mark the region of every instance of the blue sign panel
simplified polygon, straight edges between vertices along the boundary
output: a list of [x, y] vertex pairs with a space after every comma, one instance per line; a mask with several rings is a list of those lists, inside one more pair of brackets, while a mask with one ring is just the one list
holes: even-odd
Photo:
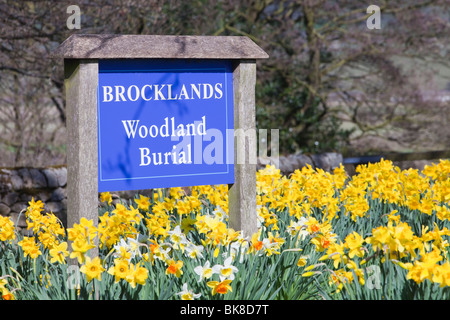
[[99, 192], [159, 188], [182, 186], [224, 184], [234, 183], [233, 92], [232, 68], [230, 61], [202, 60], [99, 60], [98, 110], [98, 126]]

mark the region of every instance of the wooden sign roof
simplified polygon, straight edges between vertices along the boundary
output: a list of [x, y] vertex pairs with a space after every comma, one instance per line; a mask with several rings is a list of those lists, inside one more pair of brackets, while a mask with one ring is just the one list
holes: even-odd
[[268, 58], [268, 54], [265, 52], [249, 38], [244, 36], [182, 36], [160, 35], [122, 35], [100, 34], [74, 34], [65, 40], [56, 50], [53, 54], [54, 57], [62, 57], [66, 59], [155, 59], [161, 58], [170, 59], [262, 59]]

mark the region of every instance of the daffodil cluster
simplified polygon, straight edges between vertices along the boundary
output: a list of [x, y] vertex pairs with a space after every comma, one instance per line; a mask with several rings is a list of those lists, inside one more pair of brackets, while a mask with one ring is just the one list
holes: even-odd
[[[69, 258], [75, 261], [84, 277], [86, 286], [108, 282], [105, 287], [138, 292], [157, 292], [154, 296], [187, 300], [229, 296], [237, 297], [248, 290], [255, 290], [246, 296], [251, 297], [256, 292], [262, 296], [261, 289], [254, 287], [263, 271], [270, 278], [265, 285], [273, 291], [270, 297], [293, 297], [302, 284], [313, 286], [309, 280], [312, 276], [334, 294], [344, 293], [344, 287], [357, 283], [361, 288], [368, 284], [367, 266], [395, 266], [403, 270], [404, 282], [436, 284], [443, 288], [450, 287], [450, 263], [448, 259], [450, 229], [450, 161], [443, 160], [420, 171], [411, 169], [402, 171], [391, 162], [383, 160], [377, 163], [359, 166], [354, 176], [348, 176], [342, 166], [328, 172], [307, 166], [285, 177], [273, 165], [257, 172], [257, 210], [258, 232], [244, 238], [239, 230], [234, 230], [228, 226], [228, 187], [224, 185], [183, 188], [155, 189], [152, 196], [136, 195], [133, 201], [113, 203], [111, 194], [107, 192], [100, 194], [100, 201], [104, 203], [99, 212], [99, 222], [82, 218], [79, 222], [65, 229], [55, 215], [43, 212], [43, 202], [32, 200], [25, 213], [29, 235], [24, 237], [16, 233], [14, 224], [10, 218], [0, 216], [0, 240], [6, 248], [20, 247], [20, 255], [33, 262], [45, 260], [45, 268], [66, 264]], [[0, 278], [0, 290], [6, 290], [5, 278]], [[248, 274], [249, 270], [259, 265], [264, 269]], [[6, 291], [4, 299], [15, 297]], [[277, 267], [283, 275], [275, 275]]]

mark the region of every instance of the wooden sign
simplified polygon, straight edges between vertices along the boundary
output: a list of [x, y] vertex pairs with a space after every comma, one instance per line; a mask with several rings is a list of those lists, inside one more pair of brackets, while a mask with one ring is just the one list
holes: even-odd
[[[56, 50], [55, 55], [64, 58], [67, 120], [68, 214], [68, 224], [78, 223], [82, 216], [98, 223], [98, 192], [104, 190], [128, 190], [175, 186], [225, 183], [229, 184], [229, 225], [236, 230], [241, 230], [244, 236], [250, 236], [257, 231], [256, 186], [256, 161], [249, 161], [250, 154], [256, 154], [256, 141], [248, 141], [254, 135], [249, 134], [246, 139], [227, 139], [229, 129], [235, 138], [236, 132], [255, 133], [255, 102], [256, 60], [268, 58], [267, 54], [247, 37], [114, 35], [72, 35]], [[211, 147], [213, 133], [222, 135], [222, 145], [216, 144]]]
[[202, 185], [234, 184], [233, 85], [231, 62], [226, 60], [156, 60], [152, 59], [128, 60], [114, 60], [99, 60], [98, 111], [98, 141], [99, 191], [137, 190], [144, 189]]

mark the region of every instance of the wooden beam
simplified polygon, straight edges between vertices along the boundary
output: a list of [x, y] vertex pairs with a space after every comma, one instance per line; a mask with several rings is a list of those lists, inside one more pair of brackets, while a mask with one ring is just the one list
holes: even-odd
[[[94, 60], [65, 60], [65, 82], [67, 117], [67, 218], [67, 224], [71, 228], [75, 223], [79, 224], [82, 217], [94, 221], [94, 226], [98, 227], [98, 172], [97, 129], [97, 95], [98, 73], [98, 62]], [[98, 255], [98, 249], [91, 249], [91, 257]]]
[[257, 231], [256, 181], [256, 140], [255, 107], [256, 62], [253, 60], [243, 60], [236, 64], [233, 74], [234, 106], [234, 121], [235, 153], [234, 157], [235, 183], [229, 186], [229, 223], [230, 227], [236, 230], [241, 230], [244, 237], [250, 236]]

